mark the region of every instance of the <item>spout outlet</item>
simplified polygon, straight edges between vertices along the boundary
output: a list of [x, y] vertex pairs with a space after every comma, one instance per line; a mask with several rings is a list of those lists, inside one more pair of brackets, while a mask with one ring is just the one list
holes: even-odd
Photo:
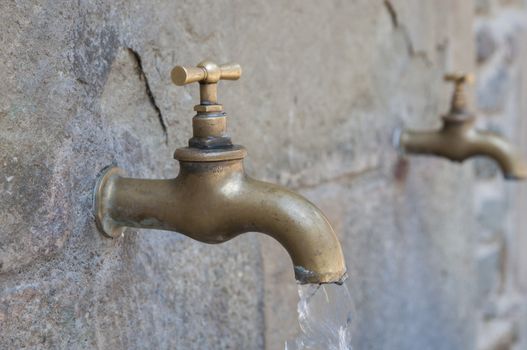
[[330, 224], [322, 212], [305, 198], [279, 186], [255, 180], [245, 174], [242, 159], [233, 159], [210, 161], [214, 156], [208, 155], [209, 161], [185, 161], [194, 150], [187, 148], [177, 154], [180, 159], [180, 172], [175, 179], [155, 180], [126, 178], [117, 168], [109, 168], [98, 183], [95, 201], [97, 224], [102, 232], [112, 237], [122, 234], [125, 227], [145, 228], [175, 231], [204, 243], [221, 243], [247, 232], [261, 232], [274, 238], [287, 250], [294, 266], [295, 276], [299, 283], [342, 283], [346, 275], [345, 262], [340, 244]]

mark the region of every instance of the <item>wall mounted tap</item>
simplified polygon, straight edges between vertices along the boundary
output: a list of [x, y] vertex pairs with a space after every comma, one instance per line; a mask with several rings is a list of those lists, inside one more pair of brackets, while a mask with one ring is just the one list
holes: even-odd
[[443, 126], [440, 130], [423, 132], [413, 131], [403, 131], [400, 137], [400, 147], [403, 152], [413, 154], [430, 154], [445, 157], [454, 161], [461, 162], [473, 156], [486, 156], [495, 160], [500, 167], [505, 178], [511, 180], [527, 179], [527, 167], [508, 142], [494, 133], [475, 130], [475, 117], [467, 111], [465, 94], [463, 89], [464, 84], [473, 80], [471, 75], [445, 75], [445, 80], [454, 82], [455, 88], [449, 113], [443, 117]]
[[305, 198], [282, 187], [252, 179], [244, 171], [243, 160], [247, 152], [243, 146], [233, 145], [226, 131], [226, 115], [223, 111], [223, 106], [217, 102], [217, 84], [221, 79], [236, 80], [241, 76], [241, 68], [238, 64], [219, 65], [206, 60], [195, 67], [175, 67], [171, 74], [173, 82], [179, 86], [199, 81], [200, 87], [200, 104], [193, 107], [197, 113], [193, 118], [193, 136], [189, 141], [189, 147], [177, 149], [174, 156], [180, 163], [180, 171], [176, 178], [161, 180], [125, 178], [122, 170], [116, 167], [107, 168], [99, 180], [95, 190], [96, 223], [100, 231], [109, 237], [119, 237], [127, 227], [158, 229], [178, 232], [204, 243], [222, 243], [243, 233], [252, 231], [264, 233], [276, 239], [288, 252], [294, 265], [295, 276], [299, 283], [342, 283], [346, 275], [346, 268], [340, 243], [323, 213]]

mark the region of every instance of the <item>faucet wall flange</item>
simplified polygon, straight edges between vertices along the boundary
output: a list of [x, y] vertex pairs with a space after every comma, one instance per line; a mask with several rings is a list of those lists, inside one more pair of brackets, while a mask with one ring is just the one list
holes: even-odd
[[110, 215], [111, 209], [109, 206], [112, 202], [110, 199], [112, 198], [115, 187], [115, 181], [118, 177], [126, 175], [125, 174], [124, 170], [116, 166], [111, 165], [103, 169], [97, 181], [94, 192], [94, 204], [96, 224], [100, 232], [110, 238], [115, 238], [123, 235], [126, 229], [127, 228], [115, 222]]

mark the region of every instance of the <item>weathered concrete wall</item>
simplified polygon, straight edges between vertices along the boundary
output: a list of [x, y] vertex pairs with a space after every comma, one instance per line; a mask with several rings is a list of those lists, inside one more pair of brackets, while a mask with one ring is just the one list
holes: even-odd
[[[355, 349], [472, 349], [476, 345], [475, 267], [472, 259], [476, 220], [472, 212], [473, 179], [470, 166], [454, 164], [438, 158], [400, 157], [390, 141], [395, 129], [404, 127], [423, 129], [440, 126], [440, 115], [446, 112], [452, 88], [441, 80], [445, 71], [472, 71], [474, 40], [472, 34], [473, 3], [459, 1], [390, 1], [367, 4], [370, 11], [358, 10], [367, 25], [355, 30], [353, 55], [361, 63], [340, 75], [361, 76], [362, 79], [345, 90], [351, 105], [343, 105], [337, 111], [349, 124], [338, 123], [328, 136], [338, 140], [343, 132], [346, 146], [342, 151], [340, 173], [330, 172], [333, 177], [317, 185], [294, 184], [325, 210], [341, 236], [351, 274], [349, 285], [356, 305]], [[268, 337], [276, 349], [285, 333], [279, 321], [272, 320], [280, 309], [289, 315], [295, 312], [294, 284], [287, 292], [267, 291]], [[286, 260], [264, 259], [270, 265], [268, 278], [287, 285], [291, 275], [278, 273]], [[286, 327], [289, 337], [297, 331]]]
[[[478, 280], [478, 293], [476, 297], [480, 321], [478, 327], [478, 348], [483, 350], [508, 349], [513, 346], [517, 349], [527, 348], [527, 310], [525, 302], [525, 278], [527, 270], [527, 260], [525, 260], [526, 232], [527, 188], [525, 184], [512, 184], [501, 181], [496, 166], [491, 162], [481, 159], [473, 163], [476, 176], [475, 205], [475, 213], [478, 219], [478, 229], [476, 257]], [[524, 1], [477, 1], [476, 8], [477, 19], [474, 23], [478, 80], [476, 88], [476, 104], [481, 114], [480, 125], [494, 130], [505, 135], [519, 145], [525, 154], [527, 149], [527, 103], [525, 86], [527, 77], [527, 13]]]
[[[4, 3], [0, 15], [1, 43], [0, 136], [0, 348], [75, 348], [280, 349], [286, 339], [296, 335], [296, 288], [288, 256], [273, 240], [252, 234], [218, 246], [199, 244], [179, 234], [141, 230], [111, 241], [96, 231], [91, 213], [91, 193], [99, 169], [115, 161], [133, 176], [168, 177], [178, 173], [172, 150], [185, 144], [191, 132], [192, 108], [197, 99], [197, 86], [173, 87], [168, 76], [174, 64], [194, 64], [205, 57], [241, 63], [245, 73], [240, 81], [221, 83], [220, 99], [229, 114], [231, 136], [250, 150], [246, 164], [250, 175], [289, 186], [303, 193], [326, 212], [342, 240], [351, 275], [350, 284], [356, 307], [355, 349], [473, 349], [493, 343], [478, 328], [488, 326], [522, 342], [527, 332], [521, 287], [527, 285], [527, 262], [517, 245], [523, 241], [520, 188], [527, 199], [526, 188], [504, 184], [488, 162], [475, 161], [461, 165], [435, 158], [399, 156], [390, 141], [395, 128], [436, 128], [447, 107], [451, 88], [441, 81], [444, 72], [495, 69], [511, 69], [499, 112], [484, 110], [505, 135], [525, 144], [527, 137], [519, 131], [527, 108], [520, 97], [526, 83], [525, 10], [519, 1], [396, 0], [312, 1], [79, 1], [33, 1]], [[479, 26], [487, 21], [493, 33], [512, 33], [517, 42], [512, 63], [482, 63]], [[493, 317], [483, 316], [489, 305], [501, 306], [507, 303], [515, 312], [496, 312]], [[501, 16], [513, 16], [519, 25], [505, 30], [499, 25]], [[482, 86], [477, 85], [475, 107], [485, 109], [491, 98], [480, 99]], [[507, 50], [508, 41], [499, 39], [494, 50]], [[503, 215], [490, 220], [485, 210]], [[492, 90], [499, 83], [482, 79]], [[485, 234], [503, 238], [486, 242]]]

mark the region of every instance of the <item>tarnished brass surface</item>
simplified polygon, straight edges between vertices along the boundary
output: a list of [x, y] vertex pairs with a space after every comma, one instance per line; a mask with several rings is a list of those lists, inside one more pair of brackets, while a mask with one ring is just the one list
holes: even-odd
[[466, 100], [463, 90], [463, 84], [472, 80], [471, 76], [459, 75], [448, 75], [444, 78], [456, 84], [449, 113], [443, 117], [443, 127], [436, 131], [403, 131], [400, 138], [400, 147], [404, 152], [412, 154], [427, 154], [445, 157], [451, 160], [461, 162], [473, 156], [486, 156], [495, 160], [500, 167], [505, 178], [511, 180], [518, 180], [527, 178], [527, 166], [508, 142], [494, 133], [476, 130], [474, 123], [475, 118], [466, 111]]
[[219, 80], [236, 80], [240, 78], [242, 72], [241, 65], [232, 63], [220, 65], [207, 60], [201, 62], [195, 67], [190, 67], [176, 66], [171, 73], [172, 80], [176, 85], [181, 86], [196, 82], [200, 82], [200, 105], [217, 105], [217, 84]]
[[206, 149], [206, 150], [190, 147], [180, 148], [176, 149], [174, 154], [174, 158], [180, 161], [195, 162], [209, 162], [229, 160], [233, 160], [242, 159], [246, 156], [247, 152], [243, 146], [238, 145], [234, 145], [230, 148], [216, 149]]
[[104, 187], [99, 192], [104, 194], [97, 203], [99, 207], [98, 216], [99, 227], [107, 230], [106, 235], [114, 237], [120, 235], [124, 227], [148, 228], [179, 232], [199, 241], [207, 243], [221, 243], [247, 232], [262, 232], [274, 238], [283, 245], [291, 257], [294, 266], [297, 280], [302, 283], [321, 283], [340, 282], [345, 275], [345, 264], [340, 244], [325, 216], [314, 205], [304, 198], [280, 186], [255, 180], [246, 175], [241, 160], [214, 162], [180, 162], [181, 168], [177, 178], [165, 180], [134, 179], [117, 176], [114, 169], [107, 172], [101, 183]]
[[190, 67], [176, 66], [171, 73], [172, 80], [175, 84], [180, 86], [196, 82], [200, 83], [200, 104], [193, 107], [197, 114], [193, 119], [193, 136], [189, 141], [189, 146], [204, 149], [224, 147], [232, 145], [230, 138], [226, 132], [226, 115], [223, 111], [223, 106], [217, 102], [217, 85], [220, 80], [236, 80], [240, 78], [242, 71], [239, 64], [229, 64], [217, 65], [216, 63], [206, 60], [198, 64], [197, 67]]
[[451, 102], [450, 115], [465, 114], [467, 106], [467, 101], [466, 96], [464, 92], [464, 84], [473, 84], [474, 80], [474, 76], [471, 74], [461, 74], [446, 74], [444, 77], [445, 81], [454, 82], [455, 88]]
[[[106, 236], [115, 237], [121, 235], [126, 227], [159, 229], [179, 232], [199, 241], [207, 243], [221, 243], [247, 232], [260, 232], [275, 238], [288, 252], [293, 262], [296, 279], [301, 283], [340, 283], [346, 278], [346, 268], [340, 243], [324, 214], [305, 198], [280, 186], [255, 180], [245, 174], [243, 162], [246, 152], [242, 146], [222, 144], [217, 147], [187, 147], [176, 150], [175, 157], [180, 163], [180, 172], [176, 178], [161, 180], [123, 178], [123, 172], [115, 167], [107, 169], [98, 182], [95, 192], [95, 206], [97, 225]], [[195, 69], [181, 67], [173, 70], [172, 75], [174, 81], [179, 84], [198, 81], [217, 81], [224, 77], [222, 69], [218, 74], [217, 66], [209, 62]], [[194, 136], [209, 140], [225, 134], [225, 123], [216, 115], [194, 117]], [[238, 78], [241, 71], [238, 65], [231, 65], [224, 69], [227, 78], [232, 79]], [[208, 73], [207, 67], [212, 67], [213, 73]], [[200, 121], [196, 127], [196, 119], [205, 119]]]

